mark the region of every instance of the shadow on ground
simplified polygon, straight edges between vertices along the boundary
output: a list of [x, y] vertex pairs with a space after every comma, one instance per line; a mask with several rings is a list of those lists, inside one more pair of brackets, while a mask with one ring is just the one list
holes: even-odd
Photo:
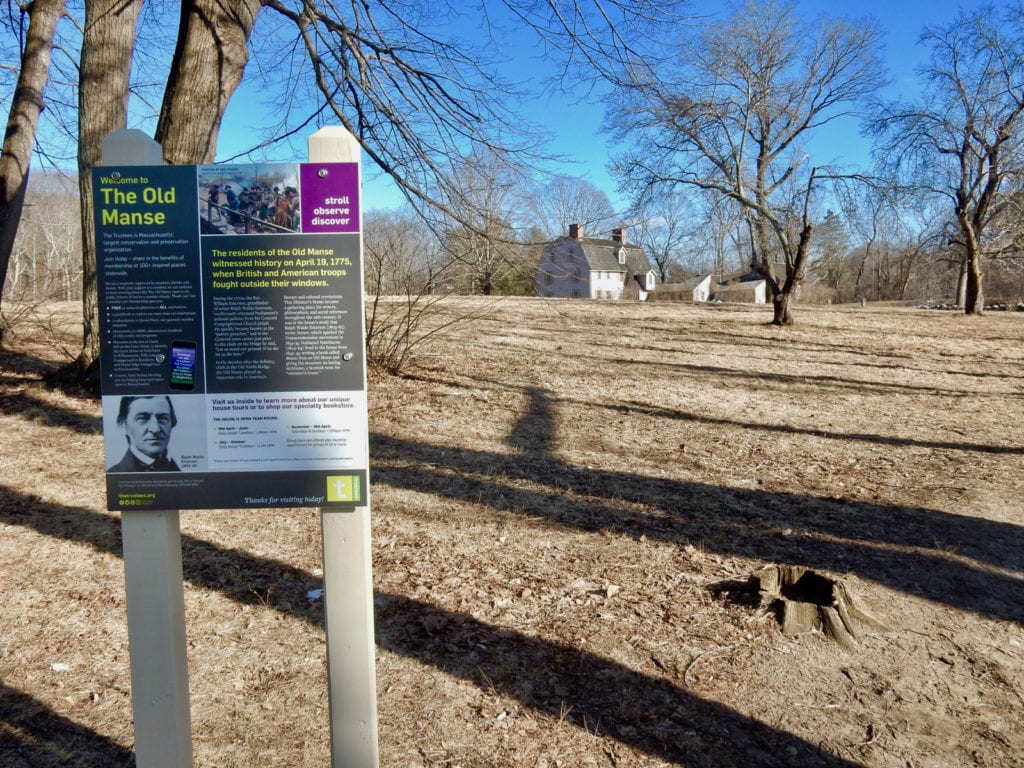
[[[695, 695], [666, 680], [645, 675], [617, 663], [583, 651], [514, 632], [404, 596], [377, 593], [377, 640], [379, 648], [429, 664], [486, 689], [495, 688], [533, 710], [606, 735], [638, 750], [690, 768], [709, 768], [726, 764], [763, 768], [810, 764], [824, 768], [856, 768], [856, 764], [823, 751], [818, 746]], [[182, 545], [185, 580], [199, 588], [216, 590], [241, 604], [268, 604], [280, 612], [320, 625], [321, 612], [300, 598], [320, 582], [305, 570], [184, 535]], [[65, 720], [24, 693], [11, 690], [7, 692], [0, 726], [20, 750], [36, 749], [31, 733], [47, 732], [46, 753], [74, 749], [81, 765], [117, 768], [134, 764], [128, 751], [80, 725]], [[33, 529], [44, 535], [121, 555], [121, 540], [118, 519], [89, 510], [49, 503], [0, 486], [0, 522]], [[544, 671], [548, 684], [537, 686], [538, 671]], [[26, 765], [50, 765], [39, 761]]]

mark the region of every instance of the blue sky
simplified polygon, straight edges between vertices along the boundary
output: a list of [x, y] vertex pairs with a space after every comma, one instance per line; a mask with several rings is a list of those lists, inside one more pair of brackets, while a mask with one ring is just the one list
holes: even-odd
[[[845, 4], [826, 0], [804, 0], [796, 4], [799, 10], [811, 17], [826, 15], [853, 18], [872, 17], [878, 22], [883, 32], [884, 54], [892, 82], [887, 95], [913, 96], [917, 85], [914, 68], [927, 59], [927, 50], [916, 43], [925, 24], [944, 24], [954, 19], [962, 4], [949, 0], [860, 0], [856, 3]], [[596, 132], [586, 135], [575, 135], [570, 131], [562, 131], [557, 141], [556, 148], [580, 159], [588, 174], [588, 179], [615, 199], [615, 182], [607, 173], [605, 159], [616, 150], [606, 136]], [[835, 161], [841, 165], [865, 165], [868, 161], [869, 141], [860, 135], [858, 121], [850, 119], [834, 123], [816, 137], [814, 148], [822, 154], [816, 165]], [[699, 13], [727, 15], [725, 3], [702, 0], [691, 5]], [[595, 104], [588, 107], [588, 113], [598, 126], [603, 115], [603, 106]]]
[[[862, 0], [854, 4], [840, 4], [832, 0], [797, 0], [797, 12], [812, 18], [822, 15], [856, 18], [872, 17], [880, 24], [884, 37], [884, 54], [893, 82], [888, 95], [912, 96], [916, 87], [915, 67], [927, 58], [927, 51], [916, 43], [925, 24], [945, 24], [953, 20], [962, 4], [954, 0]], [[616, 150], [609, 137], [601, 132], [605, 109], [598, 92], [590, 95], [542, 94], [523, 104], [531, 119], [552, 134], [553, 140], [548, 149], [551, 153], [565, 156], [567, 162], [556, 170], [567, 175], [583, 176], [606, 193], [617, 205], [625, 205], [617, 196], [615, 183], [606, 170], [608, 159]], [[848, 166], [864, 165], [867, 161], [868, 141], [860, 136], [857, 123], [850, 120], [830, 126], [813, 144], [818, 164], [834, 162]], [[508, 48], [507, 78], [513, 80], [540, 83], [554, 71], [552, 63], [531, 52], [536, 48], [532, 38], [515, 36], [501, 39]], [[386, 179], [375, 178], [372, 168], [367, 167], [365, 174], [364, 210], [396, 207], [402, 204], [401, 196]], [[693, 0], [689, 7], [694, 15], [722, 19], [734, 5], [720, 0]], [[467, 17], [455, 32], [468, 37], [475, 35], [478, 21]], [[222, 134], [220, 158], [231, 152], [230, 120]], [[243, 110], [245, 98], [240, 92], [232, 106]]]

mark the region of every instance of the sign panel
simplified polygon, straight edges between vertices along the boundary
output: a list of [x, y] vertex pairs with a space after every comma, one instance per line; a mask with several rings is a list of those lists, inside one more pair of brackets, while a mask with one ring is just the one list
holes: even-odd
[[312, 163], [221, 166], [98, 167], [94, 172], [103, 408], [108, 509], [183, 509], [366, 505], [368, 460], [358, 163]]

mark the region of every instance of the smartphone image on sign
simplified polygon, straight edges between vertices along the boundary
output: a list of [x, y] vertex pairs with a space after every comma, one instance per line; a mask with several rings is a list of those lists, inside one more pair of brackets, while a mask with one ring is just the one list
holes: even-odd
[[176, 340], [171, 344], [170, 367], [170, 378], [169, 383], [171, 388], [177, 390], [193, 390], [195, 383], [195, 376], [197, 345], [194, 341]]

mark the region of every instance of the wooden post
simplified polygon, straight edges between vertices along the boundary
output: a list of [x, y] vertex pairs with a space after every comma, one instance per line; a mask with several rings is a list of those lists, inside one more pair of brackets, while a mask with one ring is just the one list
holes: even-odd
[[[131, 687], [135, 734], [136, 768], [190, 768], [192, 761], [191, 723], [189, 702], [180, 524], [179, 511], [126, 510], [121, 513], [131, 676]], [[126, 129], [109, 134], [102, 142], [102, 165], [113, 166], [162, 165], [161, 146], [140, 130]]]
[[[370, 507], [368, 499], [366, 506], [334, 510], [321, 509], [331, 743], [332, 768], [377, 768], [379, 761], [376, 696], [372, 566], [370, 528]], [[309, 162], [360, 162], [359, 142], [342, 127], [326, 127], [308, 138]]]
[[179, 511], [122, 511], [122, 528], [129, 638], [132, 702], [134, 718], [136, 768], [191, 768], [192, 750], [184, 608], [184, 598]]

